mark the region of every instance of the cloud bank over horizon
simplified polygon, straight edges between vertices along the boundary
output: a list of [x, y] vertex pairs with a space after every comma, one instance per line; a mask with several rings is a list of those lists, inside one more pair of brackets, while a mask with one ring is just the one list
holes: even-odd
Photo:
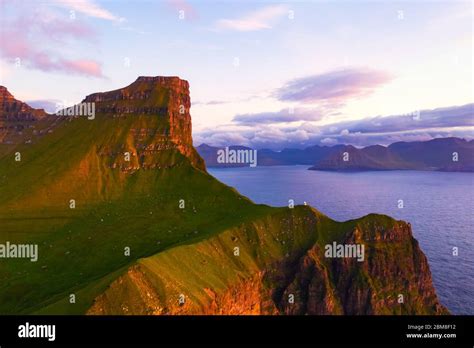
[[429, 140], [433, 138], [455, 136], [469, 139], [474, 137], [474, 119], [473, 104], [432, 109], [418, 110], [405, 114], [381, 115], [340, 120], [339, 116], [347, 104], [367, 98], [396, 77], [390, 72], [363, 67], [350, 67], [294, 79], [285, 83], [270, 94], [275, 103], [289, 103], [287, 108], [274, 111], [240, 114], [235, 115], [229, 124], [202, 130], [195, 133], [195, 144], [204, 143], [217, 146], [240, 145], [278, 150], [288, 147], [301, 148], [314, 145], [350, 144], [356, 146], [364, 146], [377, 144], [386, 145], [399, 141], [408, 141]]
[[244, 123], [217, 127], [198, 132], [193, 135], [195, 145], [206, 144], [216, 146], [244, 145], [254, 148], [269, 148], [275, 150], [280, 150], [284, 148], [302, 148], [314, 145], [325, 145], [348, 144], [361, 147], [375, 144], [386, 145], [400, 141], [424, 141], [436, 138], [453, 136], [468, 139], [474, 139], [474, 103], [461, 106], [455, 106], [426, 110], [422, 110], [403, 115], [375, 116], [352, 121], [344, 121], [318, 126], [308, 122], [304, 122], [300, 125], [288, 125], [277, 127], [269, 123], [274, 115], [256, 115], [262, 119], [257, 128], [255, 123]]

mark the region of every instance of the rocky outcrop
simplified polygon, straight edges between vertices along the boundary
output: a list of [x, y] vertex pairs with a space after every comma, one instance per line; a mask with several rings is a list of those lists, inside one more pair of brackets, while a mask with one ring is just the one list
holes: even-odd
[[[333, 240], [328, 239], [326, 243], [361, 244], [365, 246], [364, 262], [349, 257], [337, 258], [328, 258], [324, 250], [325, 243], [311, 241], [326, 238], [317, 232], [324, 225], [327, 233], [342, 227], [313, 210], [306, 210], [298, 219], [290, 215], [274, 217], [278, 222], [266, 222], [263, 229], [258, 226], [240, 226], [240, 232], [225, 232], [214, 240], [203, 241], [193, 245], [194, 249], [179, 247], [144, 260], [133, 266], [101, 295], [97, 297], [87, 314], [224, 314], [307, 315], [448, 314], [447, 309], [440, 304], [435, 292], [427, 260], [412, 235], [410, 225], [402, 221], [396, 221], [384, 216], [370, 215], [358, 220], [345, 223], [342, 229], [346, 231]], [[236, 262], [233, 256], [218, 256], [216, 246], [223, 248], [223, 240], [229, 239], [237, 244], [241, 240], [249, 241], [239, 249], [248, 259]], [[180, 254], [195, 260], [181, 263], [179, 273], [165, 271], [167, 264], [184, 258]], [[266, 258], [266, 250], [273, 250], [278, 245], [282, 250], [281, 256]], [[284, 230], [288, 223], [301, 234], [285, 235]], [[193, 274], [194, 280], [183, 278], [179, 274]], [[216, 255], [207, 261], [202, 257], [212, 254]], [[299, 238], [305, 238], [306, 242], [294, 243]], [[179, 296], [183, 296], [183, 303], [178, 302]], [[133, 280], [140, 274], [140, 281]], [[301, 243], [308, 245], [301, 249]]]
[[[293, 265], [280, 266], [279, 269], [286, 269], [286, 282], [276, 281], [275, 299], [281, 312], [288, 314], [341, 314], [354, 315], [393, 314], [448, 314], [446, 308], [442, 306], [436, 296], [428, 263], [416, 240], [412, 236], [410, 225], [402, 221], [396, 222], [391, 226], [374, 223], [368, 216], [356, 224], [343, 238], [342, 244], [363, 244], [365, 248], [365, 259], [362, 263], [352, 258], [341, 258], [327, 259], [319, 246], [315, 245]], [[295, 295], [295, 304], [291, 304], [287, 300], [290, 293]], [[270, 280], [274, 279], [270, 274]]]
[[[81, 103], [94, 103], [94, 110], [97, 117], [111, 117], [120, 119], [133, 118], [133, 122], [128, 129], [127, 142], [118, 144], [113, 142], [100, 146], [99, 153], [105, 158], [108, 167], [121, 169], [126, 172], [132, 172], [138, 169], [154, 169], [165, 168], [173, 163], [164, 164], [157, 160], [162, 151], [175, 149], [190, 160], [197, 169], [205, 170], [205, 164], [194, 148], [192, 142], [192, 129], [190, 111], [191, 106], [188, 82], [177, 77], [152, 77], [142, 76], [128, 86], [114, 91], [90, 94]], [[66, 116], [49, 115], [42, 109], [35, 109], [14, 98], [5, 87], [0, 86], [0, 143], [9, 144], [34, 143], [39, 137], [53, 132], [56, 127], [65, 119], [72, 120], [82, 116], [76, 115]], [[129, 152], [133, 160], [127, 161], [123, 160], [124, 152]], [[124, 130], [128, 127], [124, 124], [121, 128]]]
[[[119, 118], [146, 116], [157, 119], [146, 122], [136, 122], [137, 126], [130, 129], [130, 134], [135, 141], [133, 145], [138, 150], [134, 153], [138, 159], [153, 151], [175, 148], [185, 156], [189, 158], [196, 167], [205, 170], [204, 162], [194, 149], [192, 142], [192, 129], [190, 111], [191, 106], [188, 82], [177, 77], [164, 77], [160, 76], [154, 77], [142, 76], [128, 86], [117, 90], [89, 95], [82, 101], [88, 103], [95, 103], [96, 114]], [[136, 165], [143, 168], [153, 168], [153, 164], [142, 163], [138, 161]], [[121, 166], [116, 161], [114, 166]]]
[[[262, 274], [258, 273], [247, 279], [240, 279], [226, 290], [222, 292], [217, 292], [211, 288], [202, 288], [209, 301], [202, 307], [195, 306], [192, 301], [184, 296], [181, 304], [178, 297], [174, 303], [168, 303], [153, 285], [141, 266], [133, 266], [122, 276], [110, 285], [107, 291], [102, 295], [98, 297], [86, 314], [93, 315], [121, 314], [126, 315], [245, 315], [278, 314], [278, 310], [271, 299], [269, 290], [264, 288]], [[125, 301], [117, 301], [118, 298], [125, 299]], [[129, 296], [133, 293], [133, 302]]]
[[47, 115], [43, 109], [35, 109], [31, 107], [25, 103], [15, 99], [13, 95], [8, 91], [6, 87], [0, 85], [0, 121], [33, 121], [41, 119]]
[[13, 95], [4, 86], [0, 86], [0, 144], [16, 144], [30, 141], [34, 131], [38, 132], [40, 130], [47, 133], [47, 128], [44, 124], [37, 127], [39, 121], [47, 119], [47, 113], [42, 109], [34, 109], [25, 103], [15, 99]]
[[[24, 206], [55, 206], [80, 195], [82, 201], [99, 202], [120, 196], [124, 191], [142, 192], [150, 188], [153, 180], [148, 180], [146, 184], [137, 181], [135, 175], [145, 171], [142, 175], [158, 176], [174, 167], [187, 166], [189, 162], [195, 168], [205, 172], [205, 164], [192, 145], [189, 87], [188, 82], [175, 77], [141, 77], [127, 87], [113, 91], [93, 94], [85, 98], [82, 102], [91, 104], [80, 104], [53, 115], [36, 110], [15, 99], [6, 89], [2, 89], [3, 107], [0, 117], [0, 123], [6, 126], [0, 130], [0, 157], [13, 154], [18, 151], [24, 163], [26, 159], [33, 159], [27, 152], [33, 146], [44, 147], [42, 154], [46, 157], [52, 147], [47, 144], [52, 142], [61, 146], [69, 146], [67, 165], [62, 166], [59, 174], [50, 179], [44, 176], [40, 179], [35, 179], [35, 189], [24, 194], [17, 191], [21, 198], [10, 195], [4, 195], [3, 199], [20, 208]], [[46, 161], [35, 153], [35, 159], [38, 163]], [[88, 111], [84, 114], [75, 114], [76, 110]], [[89, 111], [95, 112], [90, 116]]]

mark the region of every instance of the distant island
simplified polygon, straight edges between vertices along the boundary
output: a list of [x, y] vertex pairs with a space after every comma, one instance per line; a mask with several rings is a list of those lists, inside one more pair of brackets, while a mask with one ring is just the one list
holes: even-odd
[[[459, 172], [474, 172], [474, 140], [469, 140], [453, 137], [437, 138], [429, 141], [397, 142], [387, 146], [373, 145], [362, 148], [357, 148], [351, 145], [320, 146], [316, 145], [302, 149], [296, 149], [288, 148], [278, 151], [263, 149], [257, 151], [257, 161], [259, 166], [296, 165], [309, 165], [311, 170], [334, 171], [370, 171], [393, 170], [413, 170]], [[208, 167], [240, 167], [249, 165], [240, 163], [218, 163], [217, 158], [217, 152], [222, 147], [214, 147], [206, 144], [202, 144], [196, 148], [205, 161]], [[234, 150], [250, 150], [250, 148], [243, 146], [228, 146]]]

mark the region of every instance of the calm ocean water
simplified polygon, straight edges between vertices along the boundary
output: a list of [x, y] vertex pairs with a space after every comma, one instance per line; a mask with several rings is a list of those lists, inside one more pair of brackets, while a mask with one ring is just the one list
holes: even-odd
[[[309, 171], [307, 166], [279, 166], [271, 167], [210, 169], [209, 172], [222, 182], [237, 189], [241, 193], [256, 202], [277, 206], [287, 205], [289, 199], [294, 199], [296, 205], [306, 202], [332, 218], [341, 221], [357, 218], [370, 213], [381, 213], [410, 222], [414, 233], [429, 261], [436, 289], [441, 302], [454, 314], [474, 314], [474, 173], [456, 173], [403, 171], [344, 173]], [[452, 256], [452, 247], [459, 247], [459, 257]], [[397, 208], [399, 199], [403, 199], [404, 209]]]

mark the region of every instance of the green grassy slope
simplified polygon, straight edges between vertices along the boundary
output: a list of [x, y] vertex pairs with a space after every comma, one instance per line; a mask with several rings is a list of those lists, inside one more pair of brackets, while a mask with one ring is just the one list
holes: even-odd
[[[379, 278], [385, 275], [357, 266], [352, 268], [319, 260], [319, 250], [332, 241], [344, 241], [360, 224], [364, 242], [370, 242], [372, 230], [388, 231], [399, 225], [388, 217], [372, 216], [339, 224], [309, 207], [277, 208], [254, 204], [233, 189], [219, 182], [199, 166], [194, 151], [186, 158], [165, 135], [170, 127], [167, 115], [128, 115], [122, 118], [99, 113], [93, 121], [85, 118], [64, 119], [50, 132], [31, 143], [0, 148], [0, 242], [39, 244], [39, 258], [36, 263], [26, 259], [0, 259], [0, 314], [46, 313], [51, 314], [84, 314], [95, 304], [106, 312], [123, 314], [122, 301], [130, 302], [127, 313], [145, 313], [150, 308], [137, 300], [137, 296], [156, 296], [153, 306], [160, 304], [174, 312], [176, 294], [185, 292], [191, 307], [181, 308], [187, 313], [205, 311], [213, 292], [222, 297], [241, 280], [258, 279], [252, 288], [263, 287], [269, 297], [270, 307], [283, 313], [293, 313], [280, 303], [282, 294], [294, 283], [300, 293], [307, 292], [307, 280], [295, 283], [304, 274], [324, 274], [323, 280], [334, 294], [351, 276], [377, 291], [387, 288], [387, 284]], [[390, 257], [390, 266], [406, 265], [398, 257], [413, 259], [411, 231], [397, 244], [398, 252], [383, 241], [374, 245], [376, 261], [383, 252]], [[132, 100], [124, 106], [167, 106], [169, 94], [158, 86], [152, 93], [152, 101]], [[430, 296], [425, 307], [418, 301], [418, 312], [433, 304], [431, 279], [416, 280], [416, 289], [411, 288], [415, 300], [424, 294], [418, 291], [425, 281]], [[391, 291], [403, 290], [410, 278], [408, 273]], [[12, 150], [21, 152], [22, 161], [16, 163]], [[76, 294], [76, 304], [68, 303], [69, 294]], [[234, 257], [234, 247], [240, 247], [240, 256]], [[131, 153], [130, 161], [125, 161], [124, 152]], [[70, 199], [75, 200], [75, 209], [70, 208]], [[386, 310], [382, 302], [379, 312]], [[133, 85], [140, 91], [142, 84]], [[182, 199], [186, 207], [179, 207]], [[342, 309], [336, 306], [332, 313]], [[413, 266], [409, 261], [407, 269]]]
[[[207, 293], [203, 290], [208, 288], [222, 294], [233, 284], [244, 278], [250, 277], [281, 259], [299, 257], [316, 243], [322, 246], [330, 240], [340, 240], [350, 225], [336, 222], [308, 207], [299, 206], [294, 209], [284, 208], [271, 208], [255, 206], [262, 213], [253, 215], [248, 219], [241, 219], [233, 225], [220, 225], [214, 233], [210, 233], [204, 238], [194, 238], [178, 243], [171, 248], [159, 252], [152, 256], [139, 259], [136, 263], [147, 275], [148, 279], [154, 284], [153, 288], [161, 298], [169, 300], [168, 306], [172, 307], [179, 295], [183, 292], [195, 304], [194, 313], [201, 313], [209, 299]], [[36, 312], [46, 314], [69, 313], [84, 313], [84, 307], [70, 304], [66, 296], [51, 305]], [[130, 285], [127, 290], [112, 294], [114, 306], [126, 301], [135, 302], [137, 297], [136, 291]], [[234, 247], [240, 247], [240, 256], [234, 256]], [[134, 308], [130, 305], [130, 311], [140, 314], [138, 305]], [[119, 308], [114, 308], [111, 313], [122, 313]]]
[[[81, 118], [66, 122], [32, 146], [28, 144], [18, 146], [15, 150], [21, 152], [23, 161], [15, 163], [13, 153], [0, 159], [0, 243], [39, 243], [39, 259], [36, 263], [23, 259], [2, 259], [0, 263], [0, 313], [27, 313], [55, 301], [57, 297], [79, 289], [131, 263], [138, 258], [153, 254], [181, 242], [200, 239], [242, 221], [267, 213], [268, 207], [254, 205], [204, 172], [193, 168], [188, 159], [172, 148], [151, 154], [149, 160], [163, 165], [163, 168], [125, 172], [110, 167], [113, 162], [133, 166], [138, 159], [132, 156], [131, 163], [125, 163], [122, 154], [125, 149], [133, 153], [136, 139], [131, 139], [131, 129], [150, 128], [159, 130], [164, 120], [150, 116], [139, 116], [116, 119], [99, 115], [94, 121]], [[69, 199], [76, 199], [76, 209], [69, 209]], [[131, 257], [124, 256], [124, 247], [131, 247]], [[185, 202], [185, 209], [180, 209], [179, 203], [182, 198]], [[139, 139], [144, 144], [149, 139]]]
[[[106, 288], [95, 300], [88, 313], [93, 314], [348, 314], [439, 314], [448, 312], [438, 303], [432, 286], [426, 260], [412, 237], [407, 224], [379, 215], [369, 215], [360, 219], [339, 223], [306, 206], [298, 206], [293, 209], [279, 208], [249, 222], [243, 222], [203, 240], [184, 245], [177, 246], [138, 261]], [[362, 263], [348, 259], [330, 259], [324, 257], [324, 246], [334, 241], [366, 244], [366, 261]], [[71, 309], [66, 298], [45, 309], [41, 313], [60, 313]], [[403, 304], [397, 303], [399, 293], [407, 297]], [[294, 295], [295, 303], [288, 303], [289, 295]], [[180, 303], [180, 297], [185, 298], [185, 303]], [[234, 253], [237, 246], [239, 254]]]

